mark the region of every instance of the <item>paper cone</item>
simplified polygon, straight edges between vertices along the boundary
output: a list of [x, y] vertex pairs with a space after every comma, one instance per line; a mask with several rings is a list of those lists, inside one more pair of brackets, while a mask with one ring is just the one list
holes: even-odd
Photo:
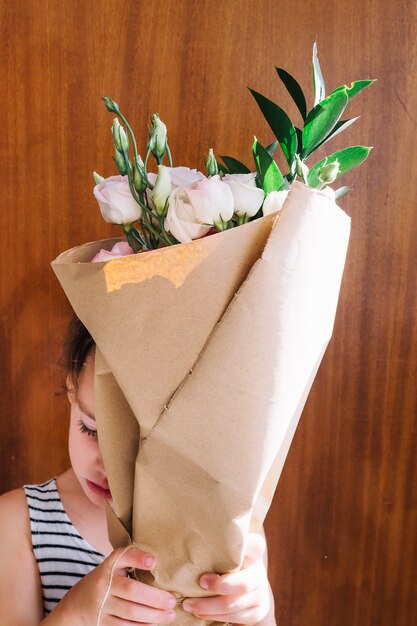
[[[247, 531], [262, 525], [309, 390], [332, 330], [349, 235], [350, 220], [325, 193], [294, 183], [278, 220], [271, 215], [241, 227], [186, 244], [99, 264], [86, 263], [102, 245], [102, 241], [77, 248], [60, 256], [52, 265], [75, 310], [96, 341], [96, 407], [101, 448], [118, 515], [138, 545], [156, 555], [155, 584], [183, 596], [204, 595], [197, 580], [204, 571], [229, 571], [241, 564]], [[188, 624], [199, 621], [180, 611], [179, 623]], [[142, 437], [138, 451], [137, 419]]]
[[133, 490], [118, 476], [126, 474], [119, 466], [119, 459], [124, 456], [123, 465], [131, 467], [132, 444], [128, 444], [129, 454], [121, 453], [115, 458], [113, 447], [118, 437], [134, 415], [140, 424], [140, 435], [145, 437], [163, 411], [164, 407], [196, 360], [213, 328], [221, 317], [231, 299], [253, 264], [260, 255], [270, 232], [274, 218], [269, 216], [238, 229], [173, 247], [99, 263], [89, 262], [102, 247], [111, 248], [117, 240], [100, 241], [82, 245], [62, 254], [51, 264], [77, 315], [90, 332], [103, 356], [96, 365], [96, 401], [102, 451], [118, 515], [129, 530]]

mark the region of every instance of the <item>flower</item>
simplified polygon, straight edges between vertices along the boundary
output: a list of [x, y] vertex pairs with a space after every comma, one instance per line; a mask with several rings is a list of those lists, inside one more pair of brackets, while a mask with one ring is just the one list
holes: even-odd
[[234, 210], [234, 199], [233, 194], [229, 186], [220, 179], [219, 174], [215, 176], [201, 180], [189, 187], [184, 189], [191, 203], [198, 221], [202, 224], [219, 226], [221, 229], [224, 223], [228, 222], [232, 218]]
[[198, 220], [188, 196], [186, 187], [175, 187], [169, 197], [168, 209], [165, 221], [165, 229], [171, 233], [179, 242], [184, 243], [203, 236], [209, 232], [211, 226], [204, 226]]
[[124, 157], [122, 155], [115, 147], [114, 160], [115, 162], [119, 172], [123, 177], [127, 174], [127, 170]]
[[129, 149], [129, 143], [128, 138], [126, 132], [123, 127], [119, 124], [118, 118], [114, 118], [112, 127], [112, 131], [115, 147], [118, 152], [122, 153]]
[[301, 178], [304, 183], [307, 184], [308, 178], [309, 169], [308, 167], [302, 160], [298, 154], [295, 155], [296, 171], [297, 175]]
[[288, 194], [288, 190], [282, 190], [280, 191], [273, 191], [266, 196], [263, 206], [263, 212], [264, 216], [274, 213], [281, 210], [283, 206]]
[[141, 208], [134, 199], [131, 193], [127, 177], [118, 175], [106, 178], [102, 183], [97, 184], [94, 188], [93, 192], [99, 204], [102, 216], [106, 222], [116, 224], [130, 224], [141, 218], [142, 211]]
[[335, 160], [325, 165], [319, 170], [318, 175], [318, 179], [324, 184], [329, 184], [335, 181], [338, 176], [340, 172], [340, 164], [337, 158]]
[[155, 207], [156, 211], [159, 215], [163, 215], [165, 211], [166, 204], [172, 189], [171, 176], [169, 172], [169, 168], [162, 165], [158, 165], [158, 173], [153, 191], [152, 192], [152, 201]]
[[103, 182], [105, 179], [105, 178], [101, 176], [101, 175], [94, 171], [93, 173], [93, 177], [95, 184], [99, 184]]
[[[191, 169], [185, 166], [171, 167], [164, 167], [170, 173], [172, 185], [175, 189], [175, 187], [191, 186], [193, 184], [205, 178], [203, 174], [195, 169]], [[148, 173], [148, 178], [150, 182], [154, 185], [156, 181], [157, 176], [153, 173]]]
[[[173, 167], [163, 166], [166, 173], [170, 174], [172, 189], [179, 187], [187, 187], [200, 180], [205, 178], [203, 174], [195, 169], [191, 169], [184, 166]], [[146, 191], [150, 206], [156, 210], [153, 199], [154, 190], [147, 189]], [[155, 186], [157, 181], [157, 175], [151, 172], [147, 174], [147, 176], [150, 183]]]
[[217, 161], [216, 159], [212, 148], [210, 148], [207, 156], [206, 163], [206, 169], [208, 176], [212, 176], [218, 174], [219, 172]]
[[117, 113], [119, 112], [119, 108], [117, 103], [113, 100], [107, 96], [102, 98], [108, 111]]
[[110, 251], [102, 249], [96, 254], [92, 260], [92, 262], [101, 262], [110, 260], [114, 258], [125, 256], [133, 254], [133, 250], [129, 244], [125, 241], [121, 241], [116, 243]]
[[150, 135], [148, 146], [156, 158], [161, 159], [164, 155], [167, 148], [167, 129], [166, 125], [162, 122], [157, 113], [156, 113], [151, 116], [152, 125], [152, 129]]
[[140, 155], [137, 155], [135, 159], [135, 164], [134, 169], [133, 180], [136, 191], [142, 192], [147, 188], [146, 179], [146, 174], [143, 161]]
[[252, 217], [257, 213], [262, 204], [265, 195], [262, 189], [258, 188], [255, 181], [256, 173], [249, 173], [247, 174], [226, 174], [222, 179], [230, 188], [233, 194], [234, 200], [234, 212], [238, 215]]

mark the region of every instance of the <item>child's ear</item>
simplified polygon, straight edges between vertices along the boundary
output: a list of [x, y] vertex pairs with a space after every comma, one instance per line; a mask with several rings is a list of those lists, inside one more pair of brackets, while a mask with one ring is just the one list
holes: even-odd
[[73, 380], [72, 376], [68, 373], [66, 380], [66, 384], [67, 396], [70, 403], [73, 404], [75, 401], [75, 389]]

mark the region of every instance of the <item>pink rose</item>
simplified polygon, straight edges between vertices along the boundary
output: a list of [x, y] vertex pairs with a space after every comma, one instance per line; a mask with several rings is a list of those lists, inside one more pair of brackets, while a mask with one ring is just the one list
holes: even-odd
[[234, 210], [234, 199], [233, 194], [229, 186], [220, 179], [219, 174], [208, 178], [206, 178], [195, 183], [190, 187], [186, 187], [185, 191], [194, 210], [197, 220], [202, 224], [207, 225], [211, 225], [229, 221], [232, 218]]
[[105, 221], [114, 224], [130, 224], [140, 219], [142, 210], [138, 204], [134, 199], [131, 193], [127, 177], [119, 175], [107, 178], [101, 183], [95, 186], [93, 192], [99, 204], [102, 215]]
[[125, 241], [117, 242], [110, 251], [102, 249], [96, 254], [92, 260], [92, 262], [102, 262], [107, 261], [112, 259], [129, 255], [133, 254], [133, 251], [130, 245]]
[[[205, 177], [202, 173], [197, 171], [197, 170], [182, 166], [176, 167], [166, 167], [165, 169], [169, 172], [173, 188], [178, 187], [188, 186], [193, 184], [200, 180], [204, 179]], [[157, 177], [155, 173], [149, 173], [148, 176], [149, 181], [154, 185]]]

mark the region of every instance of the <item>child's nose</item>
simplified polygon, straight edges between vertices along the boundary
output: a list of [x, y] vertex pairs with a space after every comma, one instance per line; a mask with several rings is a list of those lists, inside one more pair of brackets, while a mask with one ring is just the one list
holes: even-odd
[[105, 470], [103, 460], [100, 452], [98, 450], [95, 460], [95, 465], [98, 470], [100, 470], [100, 472], [104, 477], [105, 475]]

